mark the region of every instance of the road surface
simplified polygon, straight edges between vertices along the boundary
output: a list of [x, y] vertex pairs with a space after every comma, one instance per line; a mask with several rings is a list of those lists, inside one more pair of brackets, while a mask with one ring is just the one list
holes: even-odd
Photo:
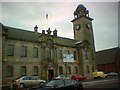
[[98, 89], [96, 88], [100, 89], [98, 88], [102, 89], [101, 88], [105, 89], [106, 88], [107, 89], [108, 88], [112, 89], [110, 88], [114, 88], [115, 89], [113, 90], [118, 89], [120, 90], [120, 80], [118, 78], [114, 78], [112, 79], [101, 79], [97, 80], [87, 81], [82, 82], [84, 88], [88, 89], [89, 88]]

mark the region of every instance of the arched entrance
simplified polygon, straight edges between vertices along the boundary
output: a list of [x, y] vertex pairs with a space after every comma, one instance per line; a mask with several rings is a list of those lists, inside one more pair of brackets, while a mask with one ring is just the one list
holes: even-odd
[[52, 69], [48, 69], [48, 80], [51, 80], [54, 76], [54, 70]]

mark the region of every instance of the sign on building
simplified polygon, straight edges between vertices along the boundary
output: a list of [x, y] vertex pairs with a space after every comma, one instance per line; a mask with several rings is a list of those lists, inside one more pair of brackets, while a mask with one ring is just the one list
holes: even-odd
[[74, 62], [74, 55], [72, 54], [63, 54], [63, 61], [66, 62]]

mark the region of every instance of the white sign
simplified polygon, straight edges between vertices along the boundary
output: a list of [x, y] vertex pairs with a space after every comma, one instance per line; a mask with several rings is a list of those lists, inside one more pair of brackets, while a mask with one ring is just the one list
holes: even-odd
[[74, 62], [74, 55], [72, 54], [63, 54], [63, 61], [66, 62]]

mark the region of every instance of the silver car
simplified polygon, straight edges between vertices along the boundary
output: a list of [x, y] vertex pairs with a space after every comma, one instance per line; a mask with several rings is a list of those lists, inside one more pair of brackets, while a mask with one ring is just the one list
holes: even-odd
[[21, 88], [28, 87], [36, 85], [40, 85], [46, 82], [44, 81], [46, 80], [41, 80], [36, 78], [32, 76], [23, 76], [19, 78], [15, 80], [14, 79], [12, 83], [14, 88]]
[[56, 76], [52, 79], [68, 79], [70, 78], [63, 75], [59, 75], [57, 76]]

